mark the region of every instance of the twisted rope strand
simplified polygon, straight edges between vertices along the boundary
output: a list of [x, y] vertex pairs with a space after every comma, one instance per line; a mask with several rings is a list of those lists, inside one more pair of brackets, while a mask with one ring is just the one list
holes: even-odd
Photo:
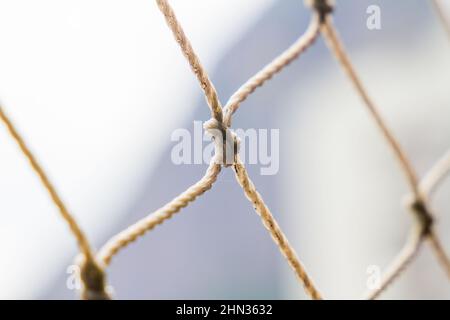
[[90, 245], [86, 237], [78, 224], [74, 218], [70, 213], [53, 185], [22, 137], [16, 129], [0, 105], [0, 118], [6, 126], [11, 137], [15, 140], [23, 154], [27, 158], [32, 169], [38, 176], [42, 185], [47, 191], [50, 196], [52, 201], [58, 209], [62, 217], [68, 225], [77, 242], [79, 248], [83, 256], [80, 263], [81, 273], [80, 278], [82, 285], [81, 297], [85, 299], [109, 299], [110, 297], [106, 290], [106, 276], [103, 267], [98, 264], [96, 260]]
[[128, 245], [133, 242], [139, 237], [143, 235], [168, 219], [192, 202], [198, 197], [210, 189], [217, 178], [221, 170], [221, 165], [211, 162], [204, 176], [196, 183], [164, 206], [141, 220], [130, 226], [109, 240], [100, 251], [98, 257], [105, 265], [109, 265], [113, 256]]
[[343, 69], [348, 76], [367, 108], [391, 148], [399, 161], [409, 183], [411, 189], [417, 199], [422, 199], [418, 186], [418, 179], [409, 159], [399, 143], [391, 131], [387, 126], [385, 121], [380, 114], [373, 100], [369, 97], [368, 93], [357, 74], [333, 24], [331, 16], [327, 16], [324, 23], [321, 26], [321, 31], [331, 51], [340, 64]]
[[231, 124], [231, 118], [242, 102], [259, 87], [261, 86], [297, 58], [313, 44], [319, 35], [319, 17], [317, 13], [313, 13], [308, 29], [300, 38], [285, 51], [252, 77], [231, 96], [224, 108], [224, 122], [228, 128]]
[[81, 251], [88, 260], [93, 260], [93, 253], [88, 241], [81, 229], [72, 215], [71, 215], [66, 206], [51, 182], [24, 140], [16, 129], [12, 122], [8, 117], [0, 105], [0, 118], [3, 122], [8, 130], [9, 133], [13, 140], [15, 140], [23, 154], [28, 160], [31, 167], [39, 178], [43, 186], [50, 196], [52, 201], [58, 209], [62, 217], [66, 222], [75, 238]]
[[365, 298], [371, 300], [378, 298], [380, 294], [384, 292], [401, 274], [411, 263], [417, 255], [424, 238], [423, 237], [421, 230], [417, 228], [413, 228], [409, 239], [406, 243], [404, 247], [391, 264], [383, 275], [379, 286], [365, 294]]
[[262, 220], [263, 224], [267, 229], [278, 247], [287, 260], [289, 264], [304, 287], [306, 292], [312, 299], [317, 300], [322, 299], [321, 295], [315, 286], [312, 280], [308, 275], [304, 267], [300, 261], [293, 247], [292, 247], [259, 193], [257, 191], [253, 183], [250, 179], [246, 170], [241, 160], [237, 157], [237, 161], [234, 165], [235, 175], [238, 182], [244, 191], [246, 196], [253, 205], [255, 210]]
[[[201, 65], [190, 44], [167, 1], [163, 0], [157, 0], [158, 6], [165, 17], [168, 24], [181, 48], [183, 53], [189, 62], [193, 70], [200, 82], [204, 91], [212, 112], [212, 116], [218, 121], [219, 125], [224, 127], [224, 131], [230, 125], [223, 122], [221, 106], [216, 92], [205, 71]], [[267, 208], [258, 194], [256, 193], [257, 197], [260, 201], [260, 205], [262, 216], [272, 226], [267, 228], [272, 231], [277, 243], [282, 251], [286, 256], [289, 262], [296, 272], [313, 298], [320, 298], [319, 294], [315, 289], [295, 254], [274, 220], [267, 217], [267, 212], [271, 216]], [[243, 93], [242, 100], [243, 100], [258, 87], [289, 63], [306, 48], [303, 40], [298, 43], [290, 50], [272, 65], [269, 69], [262, 73], [253, 85], [257, 85], [253, 88], [247, 89], [249, 92]], [[148, 223], [143, 223], [144, 227], [127, 233], [122, 238], [126, 239], [123, 243], [127, 243], [131, 241], [135, 238], [134, 234], [141, 234], [148, 227]], [[106, 251], [113, 252], [121, 246], [110, 246]], [[103, 260], [107, 265], [111, 254], [103, 255]], [[231, 122], [231, 115], [234, 111], [228, 115], [228, 121]], [[311, 27], [311, 32], [314, 31], [314, 23]], [[249, 189], [250, 195], [256, 195]], [[316, 24], [316, 33], [318, 35], [318, 28]], [[237, 166], [237, 172], [241, 167]], [[153, 225], [158, 222], [152, 222], [151, 225]], [[114, 241], [119, 244], [122, 241]], [[225, 142], [223, 146], [225, 149]], [[249, 181], [248, 179], [243, 181]]]
[[[212, 161], [206, 172], [205, 176], [199, 181], [170, 202], [150, 215], [134, 224], [110, 239], [100, 251], [99, 255], [100, 259], [105, 265], [109, 264], [113, 256], [120, 250], [144, 234], [171, 217], [185, 207], [199, 196], [211, 188], [221, 170], [221, 166]], [[221, 123], [223, 119], [222, 112], [222, 108], [216, 91], [213, 84], [192, 47], [190, 42], [177, 19], [175, 14], [167, 0], [156, 0], [158, 7], [164, 16], [167, 24], [172, 32], [182, 52], [196, 76], [204, 92], [207, 101], [210, 108], [212, 117]]]
[[183, 54], [188, 61], [192, 70], [195, 74], [204, 92], [211, 111], [211, 115], [220, 122], [222, 122], [222, 108], [215, 88], [206, 71], [202, 65], [191, 44], [178, 21], [174, 12], [167, 0], [156, 0], [158, 7], [164, 16], [167, 24], [172, 32], [176, 40], [180, 47]]

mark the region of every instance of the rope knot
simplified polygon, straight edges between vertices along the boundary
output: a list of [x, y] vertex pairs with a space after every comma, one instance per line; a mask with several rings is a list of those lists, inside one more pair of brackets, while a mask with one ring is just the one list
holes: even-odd
[[412, 196], [408, 196], [406, 199], [406, 204], [410, 209], [419, 225], [421, 229], [421, 233], [424, 235], [430, 234], [431, 230], [434, 220], [432, 215], [425, 201], [422, 199]]
[[221, 122], [214, 118], [213, 118], [205, 122], [203, 126], [208, 135], [210, 135], [215, 143], [215, 156], [214, 161], [219, 164], [221, 164], [226, 167], [228, 167], [236, 163], [236, 158], [238, 154], [240, 145], [240, 140], [234, 132]]
[[107, 300], [111, 299], [111, 289], [107, 288], [106, 281], [106, 277], [103, 269], [97, 262], [92, 259], [86, 259], [84, 255], [80, 255], [77, 259], [77, 263], [80, 268], [80, 278], [82, 286], [82, 290], [81, 295], [82, 299], [87, 300]]
[[317, 13], [319, 15], [320, 21], [322, 24], [324, 22], [327, 15], [332, 13], [334, 10], [334, 0], [305, 0], [306, 5], [309, 7], [314, 9]]

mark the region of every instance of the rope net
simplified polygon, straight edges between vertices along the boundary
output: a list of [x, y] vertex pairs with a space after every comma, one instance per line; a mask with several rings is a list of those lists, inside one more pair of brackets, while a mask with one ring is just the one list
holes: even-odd
[[[82, 284], [81, 299], [111, 299], [106, 277], [106, 269], [113, 257], [130, 244], [176, 214], [210, 189], [218, 178], [222, 168], [233, 167], [237, 182], [261, 219], [262, 223], [272, 238], [306, 292], [313, 299], [322, 299], [323, 297], [293, 248], [250, 178], [244, 165], [239, 156], [239, 140], [231, 128], [232, 117], [249, 95], [282, 70], [314, 44], [321, 35], [327, 43], [330, 53], [334, 56], [354, 87], [394, 155], [409, 185], [410, 194], [406, 195], [406, 206], [412, 214], [413, 222], [409, 236], [403, 248], [387, 268], [378, 287], [365, 293], [363, 297], [367, 299], [377, 299], [414, 261], [420, 249], [424, 244], [428, 244], [435, 255], [437, 261], [450, 279], [450, 258], [445, 252], [435, 228], [434, 214], [430, 209], [430, 202], [435, 191], [450, 171], [450, 151], [432, 167], [421, 181], [402, 146], [387, 125], [360, 79], [345, 48], [332, 19], [334, 0], [305, 0], [306, 4], [311, 10], [311, 17], [309, 25], [305, 33], [285, 51], [246, 82], [232, 95], [223, 107], [219, 101], [218, 94], [205, 69], [202, 65], [174, 12], [167, 0], [155, 0], [157, 5], [203, 91], [211, 114], [211, 119], [205, 122], [204, 127], [215, 142], [215, 154], [204, 175], [201, 179], [164, 206], [114, 236], [96, 253], [92, 248], [80, 227], [67, 208], [41, 166], [1, 106], [0, 107], [0, 118], [37, 175], [67, 224], [78, 245], [80, 253], [76, 260], [80, 268], [80, 280]], [[434, 7], [450, 39], [450, 23], [443, 11], [439, 0], [431, 0]]]

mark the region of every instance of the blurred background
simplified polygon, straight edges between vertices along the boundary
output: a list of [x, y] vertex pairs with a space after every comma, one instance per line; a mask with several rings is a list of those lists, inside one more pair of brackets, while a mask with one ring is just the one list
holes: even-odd
[[[93, 0], [0, 0], [0, 101], [30, 145], [96, 249], [117, 232], [165, 204], [204, 175], [206, 164], [176, 165], [171, 161], [171, 133], [180, 128], [193, 129], [193, 121], [207, 121], [210, 116], [203, 94], [153, 0]], [[359, 298], [366, 288], [368, 266], [376, 265], [383, 270], [403, 246], [412, 219], [400, 203], [408, 188], [396, 162], [356, 93], [320, 39], [310, 50], [243, 103], [234, 119], [234, 128], [280, 129], [279, 172], [274, 175], [260, 175], [260, 165], [248, 165], [250, 176], [326, 298]], [[224, 170], [211, 191], [117, 255], [108, 269], [108, 279], [118, 299], [305, 299], [304, 292], [235, 180], [232, 170]], [[450, 147], [450, 44], [429, 0], [338, 0], [335, 20], [356, 67], [378, 106], [421, 174], [425, 173]], [[76, 299], [77, 292], [68, 288], [69, 268], [76, 253], [75, 240], [4, 127], [0, 129], [0, 299]], [[311, 14], [299, 0], [191, 1], [174, 0], [170, 2], [224, 102], [245, 81], [295, 41], [305, 31]], [[381, 298], [450, 299], [450, 283], [427, 246], [423, 247], [417, 260]], [[437, 228], [445, 247], [450, 253], [450, 182], [445, 182], [432, 201], [438, 217]], [[370, 4], [381, 8], [381, 30], [369, 30], [366, 25]]]

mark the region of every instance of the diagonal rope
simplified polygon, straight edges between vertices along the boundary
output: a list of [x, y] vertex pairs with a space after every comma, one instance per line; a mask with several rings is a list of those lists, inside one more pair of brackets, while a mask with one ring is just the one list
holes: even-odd
[[[314, 299], [322, 299], [321, 295], [292, 247], [248, 175], [246, 170], [238, 155], [240, 141], [230, 128], [232, 116], [242, 103], [259, 87], [263, 85], [312, 45], [320, 33], [324, 36], [331, 52], [337, 59], [351, 81], [399, 162], [413, 194], [409, 207], [416, 220], [411, 230], [410, 236], [404, 247], [383, 275], [380, 286], [366, 294], [366, 298], [375, 299], [393, 283], [415, 258], [424, 240], [428, 241], [439, 263], [450, 278], [450, 259], [446, 254], [438, 235], [433, 227], [434, 219], [429, 208], [428, 200], [450, 171], [450, 151], [430, 170], [420, 183], [415, 171], [408, 157], [380, 114], [375, 104], [368, 94], [356, 72], [333, 24], [331, 16], [333, 9], [332, 0], [305, 0], [314, 11], [307, 31], [290, 47], [245, 83], [232, 95], [223, 110], [214, 86], [189, 41], [167, 0], [155, 0], [191, 68], [195, 74], [203, 90], [213, 118], [205, 123], [205, 128], [212, 136], [216, 144], [215, 155], [204, 175], [199, 181], [161, 208], [129, 227], [112, 238], [103, 246], [98, 255], [94, 255], [87, 239], [73, 217], [68, 210], [42, 168], [0, 105], [0, 120], [4, 122], [10, 135], [16, 142], [34, 170], [75, 237], [82, 254], [79, 263], [81, 270], [80, 276], [83, 286], [82, 297], [86, 299], [110, 299], [107, 287], [104, 267], [110, 264], [112, 257], [136, 239], [171, 217], [210, 189], [217, 179], [223, 166], [228, 167], [228, 163], [224, 161], [227, 157], [227, 153], [233, 152], [232, 164], [237, 181], [250, 201], [281, 252], [304, 287], [307, 294]], [[450, 38], [450, 23], [443, 11], [439, 0], [432, 1]], [[222, 139], [215, 131], [222, 133]]]
[[[420, 184], [420, 190], [426, 197], [431, 198], [434, 194], [439, 186], [443, 183], [444, 179], [449, 176], [450, 170], [450, 151], [446, 151], [448, 152], [440, 159], [437, 162], [428, 172], [422, 180]], [[430, 245], [438, 260], [441, 265], [445, 271], [448, 277], [450, 278], [450, 259], [446, 253], [443, 247], [434, 228], [428, 238]]]
[[331, 51], [338, 61], [359, 94], [393, 152], [398, 160], [411, 188], [414, 198], [410, 208], [416, 219], [413, 233], [419, 231], [419, 237], [411, 237], [400, 257], [393, 262], [384, 276], [383, 283], [387, 284], [381, 287], [379, 292], [368, 297], [377, 297], [405, 268], [415, 257], [416, 250], [412, 250], [419, 247], [424, 237], [429, 239], [436, 256], [438, 260], [447, 272], [450, 268], [450, 263], [443, 249], [439, 244], [437, 236], [431, 227], [434, 221], [429, 209], [429, 206], [421, 191], [416, 173], [408, 157], [380, 114], [377, 107], [369, 96], [354, 68], [341, 40], [333, 24], [331, 16], [327, 15], [324, 20], [325, 21], [321, 26], [321, 31]]
[[[124, 230], [110, 239], [103, 247], [100, 251], [98, 256], [105, 265], [109, 265], [113, 256], [138, 238], [173, 216], [176, 213], [193, 201], [199, 196], [211, 188], [221, 170], [221, 166], [212, 161], [202, 179], [181, 194], [163, 207]], [[205, 69], [202, 65], [191, 44], [175, 15], [174, 11], [166, 0], [156, 0], [157, 5], [164, 17], [169, 28], [172, 32], [182, 52], [196, 76], [204, 92], [207, 101], [210, 108], [212, 117], [221, 123], [222, 121], [222, 110], [217, 93]]]
[[[434, 194], [436, 190], [444, 180], [448, 176], [450, 172], [450, 149], [442, 158], [438, 160], [436, 164], [431, 168], [422, 180], [420, 184], [420, 190], [426, 197], [431, 198]], [[438, 261], [450, 280], [450, 258], [445, 251], [443, 246], [435, 229], [431, 229], [431, 231], [427, 239]]]
[[344, 47], [334, 26], [331, 17], [327, 16], [325, 22], [321, 27], [321, 31], [331, 51], [340, 64], [354, 86], [383, 135], [386, 140], [393, 151], [401, 166], [406, 176], [412, 191], [417, 198], [421, 198], [421, 197], [418, 187], [418, 178], [408, 157], [391, 131], [387, 126], [385, 121], [379, 112], [377, 107], [367, 92], [355, 70], [349, 57], [346, 52]]
[[255, 210], [261, 218], [263, 224], [269, 232], [273, 240], [279, 248], [300, 281], [303, 285], [307, 294], [314, 300], [322, 299], [321, 295], [315, 286], [312, 280], [308, 275], [305, 268], [299, 259], [294, 249], [289, 242], [265, 203], [261, 196], [256, 189], [253, 183], [250, 179], [244, 166], [239, 157], [237, 161], [234, 165], [235, 176], [249, 201], [253, 204]]
[[315, 13], [314, 13], [307, 30], [295, 43], [256, 74], [252, 77], [231, 96], [224, 108], [224, 122], [227, 126], [231, 126], [231, 117], [245, 99], [259, 87], [261, 86], [297, 58], [313, 44], [319, 35], [319, 16]]
[[[340, 38], [334, 26], [330, 16], [325, 16], [325, 22], [321, 27], [321, 31], [331, 52], [335, 57], [350, 80], [359, 95], [362, 99], [369, 112], [398, 160], [416, 200], [421, 204], [421, 208], [425, 208], [421, 194], [418, 185], [418, 179], [416, 173], [411, 164], [408, 157], [380, 114], [378, 109], [366, 90], [356, 72]], [[366, 298], [373, 299], [377, 297], [389, 286], [414, 259], [422, 242], [423, 235], [427, 227], [425, 224], [418, 227], [413, 227], [413, 234], [406, 243], [404, 248], [396, 259], [392, 262], [387, 271], [383, 276], [381, 286], [377, 289], [369, 293]], [[429, 218], [428, 211], [424, 210], [412, 211], [423, 215], [416, 214], [418, 221], [429, 221], [424, 218]]]
[[[229, 123], [231, 123], [231, 115], [238, 108], [238, 103], [242, 101], [252, 92], [293, 60], [312, 43], [317, 36], [318, 32], [318, 20], [316, 16], [312, 21], [309, 29], [305, 36], [300, 38], [292, 47], [266, 67], [263, 71], [250, 80], [246, 86], [245, 86], [233, 96], [240, 101], [236, 104], [232, 104], [233, 111], [229, 113], [226, 123], [222, 118], [222, 111], [213, 85], [210, 81], [205, 70], [201, 65], [179, 23], [176, 18], [174, 12], [166, 0], [156, 0], [159, 8], [165, 17], [167, 22], [190, 65], [202, 85], [208, 102], [212, 111], [212, 116], [217, 122], [214, 123], [214, 128], [220, 128], [223, 136], [222, 139], [216, 139], [216, 156], [223, 149], [223, 159], [227, 158], [225, 154]], [[312, 297], [316, 299], [320, 297], [295, 254], [279, 228], [276, 224], [272, 226], [276, 228], [273, 235], [278, 237], [279, 241], [276, 241], [301, 280]], [[260, 201], [260, 209], [263, 219], [269, 219], [267, 213], [271, 216], [267, 208], [258, 194], [244, 188], [249, 196], [256, 196]], [[242, 182], [247, 188], [250, 186], [248, 176], [244, 175], [239, 175], [243, 179]], [[235, 140], [233, 149], [237, 150], [239, 143]], [[229, 100], [233, 101], [233, 97]]]
[[5, 125], [12, 139], [15, 140], [24, 156], [27, 158], [31, 167], [39, 178], [43, 186], [49, 194], [52, 201], [58, 209], [62, 217], [66, 222], [75, 238], [81, 251], [86, 257], [88, 259], [92, 259], [94, 255], [93, 256], [92, 250], [86, 237], [72, 215], [69, 211], [45, 172], [31, 151], [22, 137], [16, 129], [12, 122], [6, 114], [0, 105], [0, 118]]
[[450, 278], [450, 259], [448, 255], [446, 253], [436, 232], [433, 230], [427, 238], [434, 253], [443, 270], [444, 270], [448, 278]]
[[47, 191], [52, 201], [58, 209], [62, 217], [68, 225], [70, 230], [78, 243], [78, 246], [83, 255], [80, 261], [80, 279], [83, 285], [82, 298], [89, 299], [109, 299], [110, 297], [106, 290], [106, 277], [102, 266], [97, 263], [90, 245], [86, 237], [75, 219], [68, 210], [66, 206], [48, 177], [44, 170], [38, 162], [36, 158], [27, 145], [22, 137], [16, 129], [12, 122], [0, 106], [0, 118], [5, 125], [12, 139], [15, 140], [23, 154], [28, 160], [31, 167], [40, 179], [42, 185]]
[[180, 24], [177, 19], [173, 10], [167, 0], [156, 0], [158, 7], [164, 16], [167, 24], [171, 30], [185, 57], [188, 61], [192, 70], [195, 74], [205, 94], [209, 107], [210, 107], [212, 116], [220, 122], [222, 122], [222, 111], [220, 102], [216, 91], [206, 71], [202, 65], [189, 40], [186, 36]]
[[380, 294], [384, 292], [400, 275], [411, 263], [417, 255], [419, 251], [420, 247], [423, 242], [423, 236], [421, 230], [414, 228], [411, 233], [410, 237], [403, 248], [391, 264], [383, 275], [381, 280], [379, 286], [365, 294], [365, 298], [371, 300], [378, 298]]
[[216, 180], [221, 170], [221, 166], [213, 162], [211, 162], [204, 176], [196, 183], [164, 206], [153, 213], [132, 225], [109, 240], [99, 252], [99, 260], [103, 262], [105, 265], [109, 265], [113, 256], [128, 245], [133, 242], [139, 237], [143, 235], [168, 219], [185, 207], [191, 202], [211, 188], [213, 184]]
[[428, 197], [432, 196], [450, 173], [450, 149], [442, 158], [437, 161], [435, 165], [431, 168], [422, 180], [420, 184], [420, 189], [422, 193]]

